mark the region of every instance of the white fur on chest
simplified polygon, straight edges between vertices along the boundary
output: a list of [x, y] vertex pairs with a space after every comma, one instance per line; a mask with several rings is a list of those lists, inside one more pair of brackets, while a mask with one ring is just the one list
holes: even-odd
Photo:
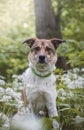
[[[41, 108], [46, 106], [46, 99], [48, 103], [50, 99], [51, 100], [51, 97], [53, 101], [54, 99], [54, 103], [55, 102], [57, 94], [56, 93], [56, 83], [55, 85], [56, 80], [54, 74], [52, 73], [49, 77], [43, 78], [39, 77], [34, 74], [33, 73], [29, 67], [24, 74], [24, 80], [26, 88], [26, 91], [27, 97], [29, 101], [34, 107], [35, 104], [36, 109], [41, 109]], [[51, 103], [50, 105], [52, 105]]]
[[50, 90], [56, 90], [56, 83], [55, 85], [56, 79], [53, 73], [48, 77], [42, 78], [43, 77], [39, 77], [34, 74], [33, 73], [29, 67], [24, 74], [24, 82], [27, 88], [29, 88], [41, 90], [45, 91]]

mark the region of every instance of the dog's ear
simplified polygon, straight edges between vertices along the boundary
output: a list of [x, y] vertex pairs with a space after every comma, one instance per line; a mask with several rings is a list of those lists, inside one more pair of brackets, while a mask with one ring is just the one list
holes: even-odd
[[22, 44], [27, 43], [30, 48], [31, 48], [34, 43], [36, 39], [34, 38], [31, 38], [27, 39], [21, 43], [24, 43]]
[[67, 41], [60, 39], [56, 38], [52, 38], [54, 39], [51, 39], [51, 42], [54, 46], [56, 50], [62, 42], [63, 43]]

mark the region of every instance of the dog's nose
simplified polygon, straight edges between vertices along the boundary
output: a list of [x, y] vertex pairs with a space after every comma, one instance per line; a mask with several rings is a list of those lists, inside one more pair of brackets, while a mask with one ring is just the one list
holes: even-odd
[[45, 61], [45, 56], [44, 55], [40, 55], [39, 57], [39, 61], [40, 63], [44, 63]]

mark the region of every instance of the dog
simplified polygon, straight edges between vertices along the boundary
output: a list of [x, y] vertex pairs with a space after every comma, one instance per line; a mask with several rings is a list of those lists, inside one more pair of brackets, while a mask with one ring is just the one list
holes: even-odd
[[[31, 38], [26, 40], [22, 43], [27, 43], [30, 48], [30, 51], [28, 56], [29, 66], [29, 67], [24, 74], [24, 79], [26, 86], [23, 91], [22, 93], [22, 97], [25, 102], [27, 102], [27, 105], [31, 112], [32, 112], [37, 116], [41, 115], [45, 116], [49, 116], [47, 117], [52, 118], [54, 117], [59, 115], [58, 114], [56, 106], [56, 100], [57, 96], [56, 87], [56, 78], [53, 72], [55, 68], [55, 65], [57, 60], [57, 56], [56, 51], [60, 44], [66, 41], [56, 38], [46, 40], [48, 39], [45, 39]], [[53, 121], [53, 126], [55, 129], [59, 126], [57, 122], [55, 121]]]

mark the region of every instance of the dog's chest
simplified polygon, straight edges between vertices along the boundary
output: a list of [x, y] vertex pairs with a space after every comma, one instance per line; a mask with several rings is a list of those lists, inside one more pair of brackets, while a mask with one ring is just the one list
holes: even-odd
[[26, 91], [27, 97], [30, 102], [32, 102], [32, 104], [39, 108], [40, 106], [41, 108], [45, 106], [46, 102], [45, 103], [45, 99], [47, 96], [51, 96], [49, 97], [53, 96], [54, 99], [56, 96], [56, 87], [55, 82], [56, 80], [54, 75], [53, 74], [50, 76], [45, 78], [41, 78], [32, 73], [33, 72], [29, 69], [28, 69], [25, 74], [24, 77], [25, 82], [26, 86]]
[[56, 83], [56, 79], [54, 75], [55, 74], [51, 74], [49, 77], [41, 78], [43, 77], [39, 77], [32, 73], [31, 69], [29, 68], [28, 68], [25, 73], [24, 76], [24, 83], [25, 83], [27, 88], [30, 88], [34, 90], [35, 89], [41, 90], [45, 90], [45, 92], [47, 88], [48, 90], [51, 89], [51, 90], [56, 87], [55, 81]]

